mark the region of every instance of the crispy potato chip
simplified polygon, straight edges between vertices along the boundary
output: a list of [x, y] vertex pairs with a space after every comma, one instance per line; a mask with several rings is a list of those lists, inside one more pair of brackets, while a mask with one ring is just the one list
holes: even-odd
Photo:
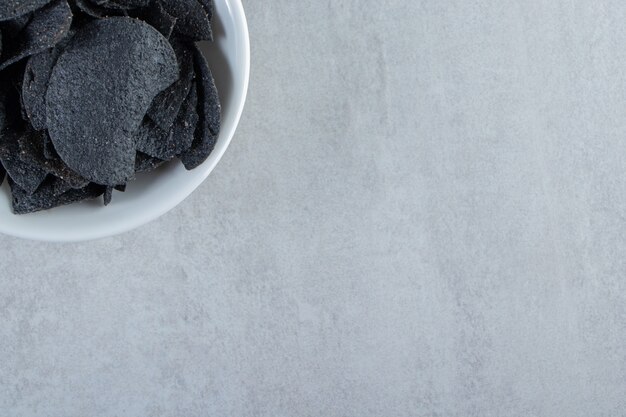
[[148, 110], [147, 114], [153, 122], [165, 132], [169, 132], [180, 110], [182, 104], [189, 92], [189, 90], [195, 75], [193, 64], [193, 50], [194, 46], [180, 41], [172, 41], [173, 48], [176, 53], [180, 71], [178, 80], [169, 87], [155, 97]]
[[95, 18], [101, 18], [110, 16], [114, 16], [120, 14], [120, 11], [112, 10], [93, 3], [89, 0], [74, 0], [77, 7], [80, 11], [89, 16]]
[[56, 47], [32, 56], [28, 59], [24, 72], [22, 84], [22, 102], [25, 113], [32, 126], [35, 130], [44, 130], [46, 127], [46, 114], [45, 97], [50, 76], [60, 54], [71, 38], [71, 33]]
[[78, 202], [83, 200], [96, 198], [104, 193], [104, 187], [96, 184], [90, 184], [83, 188], [79, 189], [70, 189], [64, 192], [58, 193], [63, 190], [64, 184], [60, 180], [50, 176], [35, 193], [28, 193], [17, 184], [9, 177], [9, 184], [11, 188], [12, 196], [12, 206], [14, 214], [25, 214], [49, 209], [60, 206]]
[[7, 178], [12, 195], [12, 207], [15, 214], [30, 213], [101, 196], [105, 206], [111, 203], [114, 190], [122, 192], [137, 173], [150, 171], [178, 156], [188, 170], [200, 165], [212, 152], [220, 127], [220, 103], [210, 68], [193, 42], [212, 39], [210, 21], [213, 14], [213, 0], [0, 0], [0, 185]]
[[199, 117], [197, 111], [197, 93], [195, 83], [190, 90], [173, 125], [170, 130], [166, 132], [157, 126], [149, 119], [145, 119], [136, 136], [137, 150], [156, 158], [167, 161], [171, 159], [190, 148], [192, 144]]
[[37, 130], [42, 130], [46, 127], [45, 104], [45, 95], [47, 88], [49, 78], [59, 53], [54, 49], [50, 49], [30, 57], [26, 65], [22, 87], [22, 101], [25, 112], [33, 128]]
[[110, 8], [117, 9], [128, 10], [136, 8], [145, 7], [150, 3], [150, 0], [108, 0], [104, 2], [105, 6]]
[[99, 18], [117, 16], [128, 16], [137, 17], [133, 15], [136, 8], [148, 8], [149, 0], [139, 0], [135, 2], [127, 2], [127, 3], [110, 0], [74, 0], [80, 11], [93, 18]]
[[7, 133], [5, 131], [1, 137], [0, 148], [0, 160], [9, 177], [14, 181], [28, 194], [33, 194], [45, 179], [48, 174], [46, 170], [40, 167], [35, 163], [25, 162], [22, 157], [18, 142], [20, 136], [27, 134], [26, 132], [22, 132], [18, 133], [14, 131]]
[[197, 88], [195, 82], [190, 90], [190, 91], [172, 128], [172, 137], [174, 138], [175, 142], [172, 148], [173, 157], [189, 149], [192, 145], [195, 137], [195, 133], [198, 127], [199, 115], [197, 110], [198, 104]]
[[208, 20], [211, 21], [212, 19], [214, 8], [213, 0], [198, 0], [201, 5], [206, 13], [207, 15]]
[[0, 21], [7, 21], [26, 14], [42, 7], [51, 2], [51, 0], [2, 0], [0, 3]]
[[109, 205], [112, 200], [112, 195], [114, 188], [115, 187], [107, 186], [103, 194], [103, 200], [104, 206], [105, 206]]
[[169, 43], [157, 30], [145, 23], [132, 18], [114, 17], [94, 21], [79, 30], [58, 60], [51, 76], [46, 96], [47, 125], [54, 146], [63, 161], [73, 170], [88, 179], [99, 184], [114, 186], [128, 181], [134, 175], [135, 159], [135, 144], [133, 135], [139, 127], [149, 105], [156, 95], [177, 80], [178, 68], [175, 54]]
[[51, 159], [60, 158], [53, 145], [51, 139], [50, 141], [49, 135], [45, 135], [44, 140], [43, 152], [45, 157], [48, 159]]
[[[55, 177], [49, 177], [44, 182], [40, 188], [48, 186], [46, 181], [53, 181], [52, 191], [54, 197], [59, 196], [66, 192], [77, 188], [70, 185], [70, 184], [62, 180]], [[83, 188], [85, 187], [80, 187]]]
[[48, 136], [46, 132], [30, 132], [30, 134], [22, 135], [18, 140], [20, 151], [20, 156], [23, 161], [32, 165], [37, 166], [44, 170], [48, 173], [64, 181], [72, 188], [82, 188], [90, 182], [73, 171], [56, 155], [51, 155], [50, 159], [46, 155], [45, 148]]
[[68, 35], [73, 17], [71, 10], [66, 0], [55, 0], [49, 5], [34, 13], [32, 20], [27, 24], [14, 41], [5, 46], [0, 67], [0, 71], [10, 65], [26, 57], [38, 53], [54, 46]]
[[176, 24], [177, 19], [167, 12], [159, 1], [155, 0], [146, 7], [131, 11], [131, 16], [138, 18], [153, 26], [167, 38], [170, 38]]
[[198, 108], [199, 117], [198, 126], [193, 143], [191, 148], [181, 154], [180, 158], [184, 166], [189, 170], [194, 169], [205, 161], [213, 150], [220, 130], [221, 118], [221, 106], [219, 100], [218, 93], [209, 67], [202, 53], [196, 48], [194, 52], [194, 60], [197, 73], [198, 100], [199, 110]]
[[195, 41], [208, 40], [212, 40], [212, 33], [209, 18], [205, 9], [197, 0], [161, 0], [162, 5], [168, 13], [177, 19], [175, 28], [175, 32], [185, 37]]
[[166, 162], [157, 158], [152, 157], [148, 155], [138, 151], [136, 154], [135, 167], [135, 172], [147, 172], [157, 168], [161, 165]]
[[[19, 16], [7, 21], [0, 22], [1, 25], [5, 27], [6, 32], [9, 36], [8, 37], [12, 39], [19, 35], [22, 30], [28, 25], [33, 18], [35, 11]], [[49, 4], [50, 3], [54, 0], [50, 0]]]
[[[171, 131], [165, 131], [160, 128], [149, 118], [145, 118], [135, 135], [135, 142], [137, 150], [153, 157], [157, 157], [166, 151], [161, 148], [166, 147], [166, 143], [170, 142]], [[164, 160], [168, 158], [159, 158]]]
[[33, 16], [33, 13], [29, 13], [22, 15], [6, 21], [0, 21], [0, 29], [2, 30], [4, 38], [5, 38], [4, 42], [14, 41], [15, 39], [31, 20]]

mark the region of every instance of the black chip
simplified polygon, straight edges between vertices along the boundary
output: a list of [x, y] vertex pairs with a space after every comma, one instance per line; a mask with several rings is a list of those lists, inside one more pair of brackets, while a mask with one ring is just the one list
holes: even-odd
[[178, 156], [188, 170], [200, 165], [212, 152], [220, 127], [220, 107], [216, 88], [208, 65], [195, 45], [195, 41], [212, 39], [210, 21], [213, 14], [213, 0], [0, 0], [0, 186], [6, 176], [11, 189], [13, 213], [24, 214], [101, 196], [105, 206], [111, 203], [113, 190], [125, 191], [127, 182], [137, 173], [150, 171]]
[[24, 72], [24, 78], [22, 84], [22, 101], [24, 109], [28, 119], [35, 130], [43, 130], [46, 126], [46, 114], [45, 97], [50, 76], [58, 58], [62, 50], [70, 39], [71, 34], [56, 47], [32, 56], [28, 60]]
[[80, 189], [71, 189], [59, 194], [59, 192], [65, 186], [56, 179], [50, 176], [35, 193], [30, 194], [9, 178], [9, 184], [11, 188], [12, 196], [12, 206], [14, 214], [25, 214], [53, 208], [59, 206], [73, 203], [88, 199], [96, 198], [104, 193], [104, 187], [96, 184], [92, 184]]
[[48, 173], [64, 181], [72, 188], [82, 188], [90, 182], [73, 171], [60, 159], [56, 153], [47, 158], [45, 148], [48, 141], [48, 136], [46, 132], [30, 132], [30, 134], [22, 135], [18, 140], [20, 151], [20, 156], [23, 162], [39, 167]]
[[54, 2], [35, 13], [32, 19], [19, 34], [16, 40], [5, 46], [0, 66], [0, 70], [24, 58], [45, 50], [55, 45], [68, 35], [72, 20], [72, 12], [66, 0], [55, 0]]
[[190, 91], [172, 128], [172, 133], [171, 135], [174, 140], [173, 146], [171, 146], [171, 154], [167, 156], [173, 157], [189, 149], [192, 145], [195, 137], [195, 133], [198, 127], [199, 117], [197, 110], [198, 100], [196, 84], [194, 82]]
[[2, 0], [0, 3], [0, 21], [10, 20], [28, 13], [40, 8], [47, 4], [52, 0]]
[[158, 127], [150, 119], [146, 118], [136, 135], [136, 140], [137, 150], [156, 158], [167, 161], [184, 151], [189, 149], [194, 139], [194, 133], [196, 129], [198, 121], [197, 106], [197, 93], [195, 84], [193, 84], [171, 129], [167, 132]]
[[[58, 178], [49, 176], [40, 187], [47, 187], [47, 181], [52, 181], [52, 194], [55, 196], [60, 196], [66, 192], [77, 188], [70, 185], [70, 184]], [[84, 188], [83, 186], [79, 188]]]
[[112, 199], [112, 195], [114, 187], [108, 186], [107, 186], [103, 194], [103, 200], [104, 206], [105, 206], [109, 205]]
[[165, 132], [169, 132], [180, 110], [182, 104], [188, 94], [193, 79], [195, 75], [193, 64], [193, 50], [194, 46], [183, 42], [174, 40], [172, 43], [173, 48], [177, 56], [180, 70], [178, 80], [169, 87], [156, 96], [148, 109], [147, 114], [153, 122]]
[[87, 0], [89, 1], [93, 4], [103, 7], [110, 7], [110, 4], [113, 2], [110, 0]]
[[198, 109], [199, 117], [198, 126], [193, 143], [190, 149], [181, 154], [180, 158], [184, 166], [189, 170], [196, 168], [206, 160], [214, 148], [220, 130], [221, 116], [221, 106], [219, 100], [218, 93], [209, 67], [202, 53], [196, 48], [194, 52], [194, 60], [196, 72], [198, 91]]
[[33, 16], [33, 13], [28, 13], [23, 15], [16, 17], [10, 20], [0, 22], [0, 29], [2, 29], [3, 34], [5, 38], [5, 43], [8, 39], [12, 41], [15, 39], [31, 20]]
[[[137, 150], [153, 157], [157, 157], [165, 151], [161, 148], [166, 146], [165, 144], [170, 141], [169, 137], [172, 133], [169, 131], [165, 131], [160, 128], [149, 118], [145, 118], [135, 135], [135, 142]], [[164, 160], [168, 158], [159, 158]]]
[[47, 175], [47, 171], [38, 166], [34, 163], [25, 162], [22, 158], [18, 142], [19, 137], [26, 134], [25, 132], [19, 133], [12, 131], [9, 132], [5, 131], [2, 136], [0, 146], [0, 160], [9, 177], [14, 181], [28, 194], [33, 194], [45, 179]]
[[150, 0], [108, 0], [103, 3], [108, 7], [116, 9], [128, 10], [136, 8], [145, 7], [150, 3]]
[[49, 135], [45, 135], [44, 138], [43, 154], [47, 159], [51, 159], [60, 158], [53, 145], [51, 139], [50, 141]]
[[212, 19], [214, 8], [213, 0], [198, 0], [201, 5], [206, 13], [207, 15], [208, 20], [211, 21]]
[[93, 4], [88, 0], [74, 0], [75, 5], [80, 11], [89, 16], [97, 18], [106, 17], [106, 11], [102, 8]]
[[145, 172], [150, 171], [162, 165], [165, 161], [150, 156], [141, 152], [136, 152], [135, 169], [136, 172]]
[[103, 1], [91, 0], [74, 0], [79, 10], [92, 18], [99, 18], [117, 16], [128, 16], [132, 13], [134, 9], [142, 7], [145, 3], [144, 0], [136, 3], [123, 3], [110, 0]]
[[90, 0], [74, 0], [77, 7], [81, 12], [91, 17], [100, 18], [110, 16], [114, 16], [120, 14], [120, 10], [113, 10], [109, 8], [103, 7], [100, 5], [92, 3]]
[[153, 1], [148, 7], [142, 8], [135, 11], [132, 16], [140, 19], [153, 26], [167, 38], [170, 38], [176, 24], [177, 19], [167, 12], [159, 1]]
[[37, 130], [41, 130], [45, 129], [46, 116], [45, 115], [45, 93], [47, 89], [48, 81], [58, 55], [55, 49], [51, 49], [30, 57], [26, 65], [22, 87], [22, 101], [25, 112], [33, 128]]
[[139, 127], [149, 105], [156, 95], [174, 82], [178, 76], [178, 67], [175, 54], [169, 43], [157, 30], [145, 23], [132, 18], [114, 17], [94, 21], [79, 30], [57, 62], [52, 74], [46, 96], [47, 124], [54, 147], [65, 163], [77, 173], [98, 184], [115, 185], [127, 182], [134, 175], [135, 159], [135, 147], [133, 135]]
[[185, 37], [195, 41], [208, 40], [212, 40], [212, 33], [209, 18], [205, 9], [197, 0], [161, 0], [163, 6], [168, 13], [177, 19], [175, 28], [175, 32]]

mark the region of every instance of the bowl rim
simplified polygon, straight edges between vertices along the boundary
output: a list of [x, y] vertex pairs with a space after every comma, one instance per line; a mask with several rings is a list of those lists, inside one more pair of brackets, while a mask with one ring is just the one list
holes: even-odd
[[237, 91], [241, 98], [233, 107], [233, 121], [226, 129], [222, 128], [215, 148], [207, 160], [193, 171], [201, 171], [199, 175], [192, 178], [172, 196], [161, 203], [154, 205], [143, 212], [141, 216], [135, 216], [131, 219], [81, 232], [74, 230], [64, 234], [47, 234], [31, 228], [27, 229], [0, 228], [0, 233], [19, 238], [37, 241], [62, 243], [67, 242], [81, 242], [94, 240], [121, 234], [150, 223], [168, 212], [180, 204], [196, 190], [207, 178], [218, 164], [233, 138], [244, 109], [248, 91], [250, 74], [250, 44], [248, 27], [244, 9], [241, 0], [224, 0], [225, 5], [235, 22], [236, 32], [238, 36], [236, 52], [242, 63], [241, 69], [243, 74], [243, 88]]

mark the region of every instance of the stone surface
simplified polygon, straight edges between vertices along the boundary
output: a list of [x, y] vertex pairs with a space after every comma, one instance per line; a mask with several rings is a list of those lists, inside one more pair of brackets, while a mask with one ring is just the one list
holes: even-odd
[[626, 414], [626, 168], [626, 65], [626, 3], [615, 1], [400, 1], [347, 0], [339, 2], [277, 0], [270, 2], [246, 1], [253, 48], [250, 97], [237, 136], [212, 175], [188, 200], [156, 222], [121, 236], [83, 244], [51, 245], [0, 237], [0, 411], [9, 416], [268, 416], [400, 416], [519, 417], [538, 416], [617, 416]]

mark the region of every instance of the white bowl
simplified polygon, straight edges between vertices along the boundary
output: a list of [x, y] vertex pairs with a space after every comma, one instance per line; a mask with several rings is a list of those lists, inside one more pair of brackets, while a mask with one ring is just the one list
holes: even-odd
[[46, 211], [23, 215], [15, 215], [11, 212], [9, 191], [6, 180], [0, 191], [0, 232], [19, 237], [45, 241], [83, 241], [122, 233], [152, 221], [178, 205], [204, 181], [220, 160], [235, 133], [245, 102], [249, 79], [250, 53], [248, 29], [241, 0], [215, 0], [215, 9], [213, 25], [214, 42], [201, 45], [203, 51], [207, 57], [215, 78], [222, 104], [222, 128], [214, 150], [208, 159], [199, 167], [190, 171], [185, 170], [181, 163], [175, 160], [152, 172], [141, 175], [134, 181], [130, 182], [125, 193], [114, 192], [112, 204], [103, 208], [101, 199], [56, 208]]

